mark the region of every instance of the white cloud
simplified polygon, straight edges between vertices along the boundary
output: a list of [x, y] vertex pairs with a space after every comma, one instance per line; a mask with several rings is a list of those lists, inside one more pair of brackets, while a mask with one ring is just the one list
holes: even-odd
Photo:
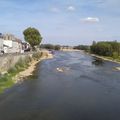
[[60, 12], [59, 8], [53, 7], [52, 9], [51, 7], [51, 12], [57, 13]]
[[99, 18], [95, 17], [89, 17], [81, 19], [82, 22], [91, 23], [98, 23], [100, 21]]
[[75, 11], [76, 8], [73, 6], [68, 6], [67, 10], [70, 11]]

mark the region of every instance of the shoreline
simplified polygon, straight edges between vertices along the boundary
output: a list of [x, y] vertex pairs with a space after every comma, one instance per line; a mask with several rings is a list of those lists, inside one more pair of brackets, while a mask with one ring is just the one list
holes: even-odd
[[[89, 54], [93, 57], [95, 57], [101, 59], [105, 61], [107, 61], [115, 63], [120, 64], [120, 62], [115, 60], [109, 59], [111, 58], [106, 58], [106, 57], [93, 54]], [[115, 67], [115, 70], [120, 71], [120, 65], [119, 67]]]
[[18, 82], [18, 84], [23, 82], [25, 79], [25, 78], [30, 76], [33, 75], [34, 70], [35, 72], [36, 66], [37, 64], [43, 60], [50, 59], [54, 58], [52, 57], [54, 56], [50, 53], [48, 52], [50, 51], [45, 51], [46, 53], [46, 55], [41, 57], [39, 60], [34, 60], [28, 64], [30, 64], [30, 66], [28, 68], [20, 72], [15, 76], [13, 78], [14, 83], [17, 84]]
[[103, 60], [116, 63], [120, 64], [120, 62], [118, 61], [107, 58], [106, 57], [93, 54], [90, 54], [91, 56], [99, 58]]
[[76, 52], [81, 50], [73, 49], [62, 49], [59, 51], [68, 52]]

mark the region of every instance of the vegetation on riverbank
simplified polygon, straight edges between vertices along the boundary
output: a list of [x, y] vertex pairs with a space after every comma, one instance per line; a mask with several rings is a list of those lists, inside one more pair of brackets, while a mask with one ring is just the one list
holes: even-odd
[[108, 42], [110, 41], [103, 41], [101, 42], [96, 42], [98, 43], [94, 42], [93, 42], [92, 46], [90, 48], [92, 54], [94, 54], [105, 57], [106, 58], [111, 60], [115, 60], [119, 62], [120, 62], [120, 43], [116, 41]]
[[74, 46], [73, 49], [82, 50], [86, 51], [87, 52], [91, 51], [90, 50], [90, 46], [86, 45], [77, 45], [79, 46]]
[[92, 56], [94, 56], [98, 58], [106, 60], [115, 62], [120, 63], [120, 43], [116, 41], [105, 41], [97, 42], [93, 41], [93, 44], [90, 46], [86, 45], [82, 45], [74, 46], [74, 49], [82, 50], [86, 52], [87, 53], [92, 54]]
[[14, 85], [15, 83], [15, 76], [21, 72], [22, 71], [26, 70], [30, 65], [32, 61], [37, 61], [41, 58], [43, 53], [41, 52], [37, 52], [33, 54], [32, 57], [28, 56], [24, 59], [20, 59], [15, 65], [15, 66], [11, 68], [3, 75], [1, 75], [0, 80], [0, 92], [3, 92], [5, 89], [10, 87]]
[[45, 44], [43, 44], [39, 47], [46, 49], [53, 50], [60, 50], [61, 48], [61, 46], [59, 45]]

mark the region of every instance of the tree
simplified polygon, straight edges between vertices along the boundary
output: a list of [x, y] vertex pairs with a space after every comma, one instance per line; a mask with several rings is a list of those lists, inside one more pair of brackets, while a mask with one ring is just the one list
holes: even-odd
[[79, 46], [74, 46], [74, 50], [75, 49], [81, 50], [88, 51], [90, 50], [90, 46], [86, 45], [77, 45]]
[[35, 46], [39, 45], [41, 43], [42, 39], [41, 35], [37, 29], [36, 28], [32, 28], [30, 27], [26, 29], [23, 31], [25, 41], [29, 43], [34, 50], [35, 48]]
[[54, 48], [56, 50], [60, 50], [61, 46], [60, 48], [60, 45], [55, 45]]
[[41, 47], [42, 48], [49, 49], [53, 50], [51, 49], [56, 50], [60, 50], [61, 46], [59, 45], [46, 44], [42, 44]]
[[106, 56], [108, 56], [116, 58], [120, 56], [120, 43], [119, 43], [116, 41], [100, 41], [102, 42], [97, 42], [97, 43], [92, 45], [91, 48], [91, 52], [95, 54]]

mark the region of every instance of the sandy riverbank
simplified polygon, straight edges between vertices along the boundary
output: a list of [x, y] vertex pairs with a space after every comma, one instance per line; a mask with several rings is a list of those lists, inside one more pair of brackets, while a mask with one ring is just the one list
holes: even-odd
[[15, 76], [14, 79], [15, 83], [20, 83], [24, 81], [24, 77], [25, 78], [29, 76], [33, 75], [33, 73], [35, 69], [37, 64], [41, 61], [45, 59], [52, 59], [53, 57], [54, 56], [47, 51], [43, 51], [45, 52], [45, 56], [44, 54], [39, 60], [33, 60], [30, 64], [30, 65], [26, 70], [22, 71]]
[[72, 49], [61, 49], [61, 51], [69, 52], [80, 51], [82, 50]]

